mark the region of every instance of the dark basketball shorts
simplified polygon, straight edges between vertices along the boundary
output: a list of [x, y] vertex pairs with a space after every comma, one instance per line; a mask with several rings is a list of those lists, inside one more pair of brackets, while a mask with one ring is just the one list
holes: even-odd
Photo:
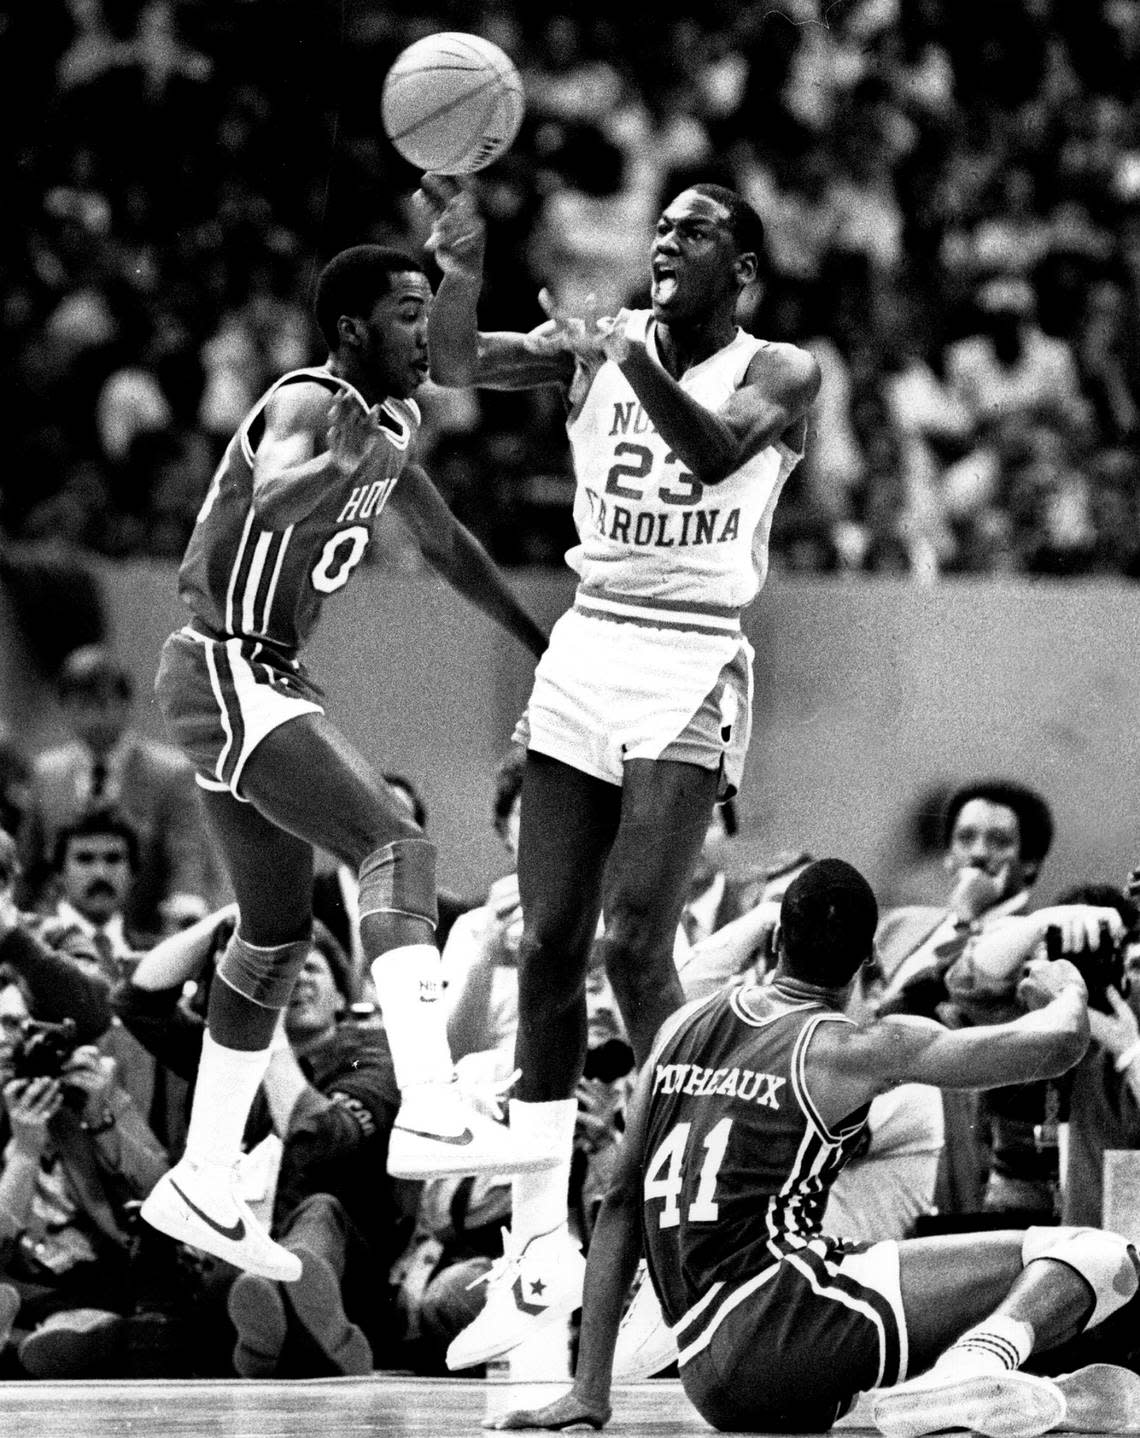
[[907, 1337], [899, 1280], [898, 1244], [842, 1244], [821, 1237], [759, 1276], [737, 1285], [715, 1285], [676, 1327], [681, 1381], [689, 1399], [706, 1420], [721, 1431], [823, 1432], [848, 1411], [858, 1393], [904, 1380], [907, 1368]]
[[194, 766], [197, 784], [207, 790], [228, 792], [240, 799], [239, 785], [244, 768], [258, 744], [272, 731], [300, 714], [323, 713], [319, 692], [306, 675], [300, 663], [257, 641], [236, 637], [212, 639], [189, 625], [171, 635], [163, 648], [154, 689], [169, 733]]

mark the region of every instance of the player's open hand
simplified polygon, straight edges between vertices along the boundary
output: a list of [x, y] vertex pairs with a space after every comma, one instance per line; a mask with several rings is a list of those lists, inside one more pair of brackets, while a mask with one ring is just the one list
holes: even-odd
[[378, 406], [365, 413], [357, 399], [343, 393], [335, 399], [330, 409], [327, 436], [328, 450], [334, 462], [344, 475], [353, 474], [372, 451], [381, 436], [378, 418]]
[[422, 176], [420, 189], [413, 198], [417, 208], [429, 218], [431, 226], [424, 248], [434, 254], [437, 264], [444, 273], [470, 276], [476, 278], [481, 274], [485, 235], [485, 225], [472, 192], [453, 177], [428, 173]]
[[[549, 320], [528, 337], [528, 347], [539, 353], [565, 351], [588, 363], [598, 364], [608, 359], [620, 364], [628, 357], [630, 346], [626, 333], [626, 311], [612, 317], [599, 315], [594, 296], [588, 296], [581, 315], [572, 314], [555, 300], [545, 287], [539, 293], [539, 302]], [[541, 349], [530, 343], [532, 337], [543, 345]]]
[[609, 1406], [597, 1406], [583, 1402], [573, 1390], [541, 1408], [532, 1410], [526, 1409], [515, 1410], [486, 1419], [482, 1426], [489, 1429], [504, 1430], [536, 1429], [567, 1432], [600, 1430], [612, 1415]]

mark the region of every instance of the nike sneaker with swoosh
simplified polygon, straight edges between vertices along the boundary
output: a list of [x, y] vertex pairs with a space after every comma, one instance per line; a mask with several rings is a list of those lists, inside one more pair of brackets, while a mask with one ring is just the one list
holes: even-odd
[[141, 1218], [157, 1230], [181, 1242], [222, 1259], [247, 1272], [278, 1281], [293, 1282], [301, 1276], [301, 1260], [272, 1239], [244, 1201], [238, 1196], [235, 1168], [222, 1165], [194, 1165], [184, 1159], [159, 1180], [141, 1207]]
[[401, 1093], [401, 1105], [390, 1134], [387, 1169], [392, 1177], [417, 1180], [450, 1175], [504, 1175], [538, 1171], [555, 1166], [557, 1156], [547, 1152], [523, 1149], [507, 1126], [484, 1115], [465, 1097], [456, 1083], [412, 1085]]
[[586, 1261], [564, 1224], [519, 1246], [508, 1232], [503, 1232], [504, 1254], [478, 1282], [488, 1283], [486, 1304], [473, 1321], [454, 1338], [447, 1351], [446, 1364], [452, 1372], [484, 1364], [511, 1351], [558, 1320], [565, 1320], [581, 1304]]

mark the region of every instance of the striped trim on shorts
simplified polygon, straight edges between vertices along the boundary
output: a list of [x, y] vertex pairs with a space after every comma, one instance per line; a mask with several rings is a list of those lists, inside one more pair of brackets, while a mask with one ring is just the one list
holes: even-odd
[[245, 767], [257, 746], [272, 731], [302, 714], [324, 712], [299, 664], [257, 640], [233, 636], [210, 637], [189, 624], [166, 640], [155, 688], [170, 735], [193, 763], [197, 783], [206, 790], [228, 792], [240, 800], [239, 785]]

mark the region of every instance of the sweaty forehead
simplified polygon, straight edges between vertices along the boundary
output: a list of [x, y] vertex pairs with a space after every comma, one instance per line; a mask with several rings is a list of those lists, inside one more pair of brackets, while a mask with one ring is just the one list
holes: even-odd
[[675, 222], [684, 219], [704, 219], [720, 225], [728, 225], [730, 218], [727, 208], [717, 200], [692, 190], [688, 190], [683, 192], [672, 201], [663, 212], [663, 217]]

